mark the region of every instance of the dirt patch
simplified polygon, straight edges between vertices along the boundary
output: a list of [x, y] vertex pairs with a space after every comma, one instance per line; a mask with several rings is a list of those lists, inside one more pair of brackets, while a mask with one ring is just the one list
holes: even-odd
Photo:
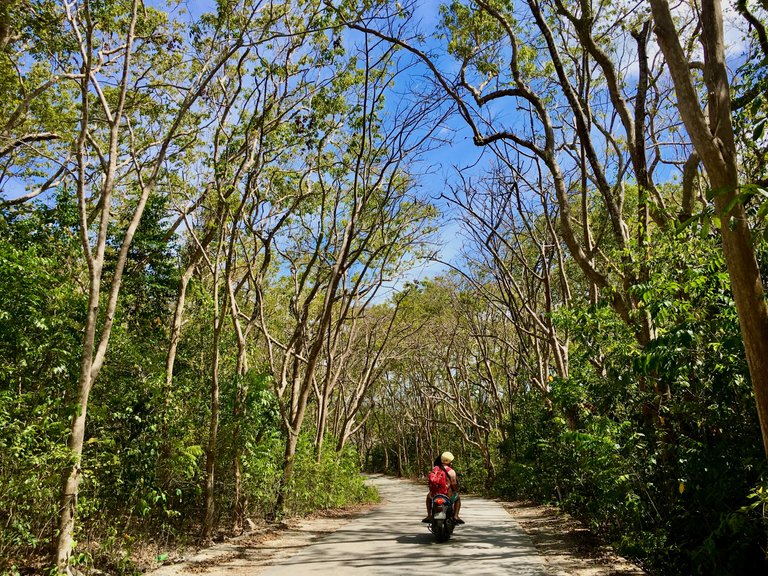
[[603, 544], [591, 532], [575, 519], [553, 507], [526, 502], [500, 502], [511, 516], [518, 522], [531, 539], [537, 550], [542, 556], [554, 576], [642, 576], [647, 574], [641, 568], [616, 554], [611, 547]]
[[193, 573], [203, 573], [214, 567], [217, 567], [235, 560], [239, 560], [245, 558], [245, 553], [241, 551], [242, 552], [234, 552], [211, 557], [203, 560], [190, 562], [189, 566], [186, 566], [184, 570]]
[[187, 555], [181, 553], [167, 560], [164, 565], [148, 572], [149, 576], [188, 576], [192, 574], [225, 574], [229, 576], [256, 576], [272, 565], [295, 554], [297, 550], [310, 544], [320, 538], [341, 528], [354, 518], [372, 508], [375, 504], [366, 504], [319, 512], [311, 516], [299, 519], [290, 519], [279, 524], [258, 526], [242, 536], [225, 541]]

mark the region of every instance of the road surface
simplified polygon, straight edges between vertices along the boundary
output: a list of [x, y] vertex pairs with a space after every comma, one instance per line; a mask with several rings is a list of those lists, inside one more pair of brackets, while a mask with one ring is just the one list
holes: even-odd
[[457, 527], [447, 543], [438, 544], [421, 520], [425, 513], [426, 488], [409, 482], [375, 475], [370, 480], [380, 491], [384, 504], [350, 522], [335, 532], [304, 548], [299, 553], [260, 573], [266, 576], [329, 575], [336, 576], [348, 575], [365, 576], [451, 574], [466, 576], [513, 574], [517, 576], [546, 576], [545, 564], [524, 532], [499, 504], [490, 500], [463, 496], [461, 516], [467, 523]]

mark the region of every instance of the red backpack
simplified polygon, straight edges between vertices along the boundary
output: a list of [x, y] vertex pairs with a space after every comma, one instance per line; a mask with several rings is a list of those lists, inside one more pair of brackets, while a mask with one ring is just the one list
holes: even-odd
[[448, 478], [446, 470], [442, 467], [438, 465], [435, 465], [428, 475], [429, 490], [431, 495], [440, 494], [448, 494]]

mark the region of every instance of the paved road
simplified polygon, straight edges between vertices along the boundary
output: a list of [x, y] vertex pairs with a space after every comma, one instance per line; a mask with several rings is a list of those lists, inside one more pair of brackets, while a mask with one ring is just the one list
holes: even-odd
[[294, 556], [265, 571], [263, 576], [330, 575], [367, 575], [376, 576], [399, 575], [419, 576], [432, 574], [466, 576], [513, 574], [517, 576], [546, 576], [545, 565], [528, 538], [516, 522], [494, 501], [464, 496], [461, 514], [467, 524], [457, 527], [448, 543], [438, 544], [421, 520], [425, 513], [424, 503], [426, 490], [409, 482], [377, 476], [370, 480], [380, 491], [385, 504], [349, 523], [334, 533], [307, 547]]

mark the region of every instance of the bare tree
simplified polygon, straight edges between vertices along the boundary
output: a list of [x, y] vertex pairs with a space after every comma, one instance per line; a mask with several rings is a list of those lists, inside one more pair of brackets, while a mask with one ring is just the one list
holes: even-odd
[[[539, 387], [547, 397], [550, 357], [554, 362], [557, 375], [564, 379], [568, 377], [568, 335], [559, 333], [553, 322], [553, 315], [558, 307], [569, 307], [571, 296], [564, 251], [556, 231], [557, 213], [547, 195], [547, 186], [541, 170], [521, 170], [508, 163], [504, 168], [500, 167], [484, 182], [477, 185], [467, 182], [455, 190], [451, 198], [461, 209], [462, 218], [473, 249], [466, 250], [469, 270], [475, 269], [480, 278], [476, 280], [471, 272], [465, 275], [491, 306], [499, 307], [515, 320], [524, 336], [540, 340], [540, 345], [533, 348], [538, 351]], [[538, 176], [534, 182], [528, 182], [528, 172]], [[492, 284], [482, 279], [488, 276], [495, 280]]]

